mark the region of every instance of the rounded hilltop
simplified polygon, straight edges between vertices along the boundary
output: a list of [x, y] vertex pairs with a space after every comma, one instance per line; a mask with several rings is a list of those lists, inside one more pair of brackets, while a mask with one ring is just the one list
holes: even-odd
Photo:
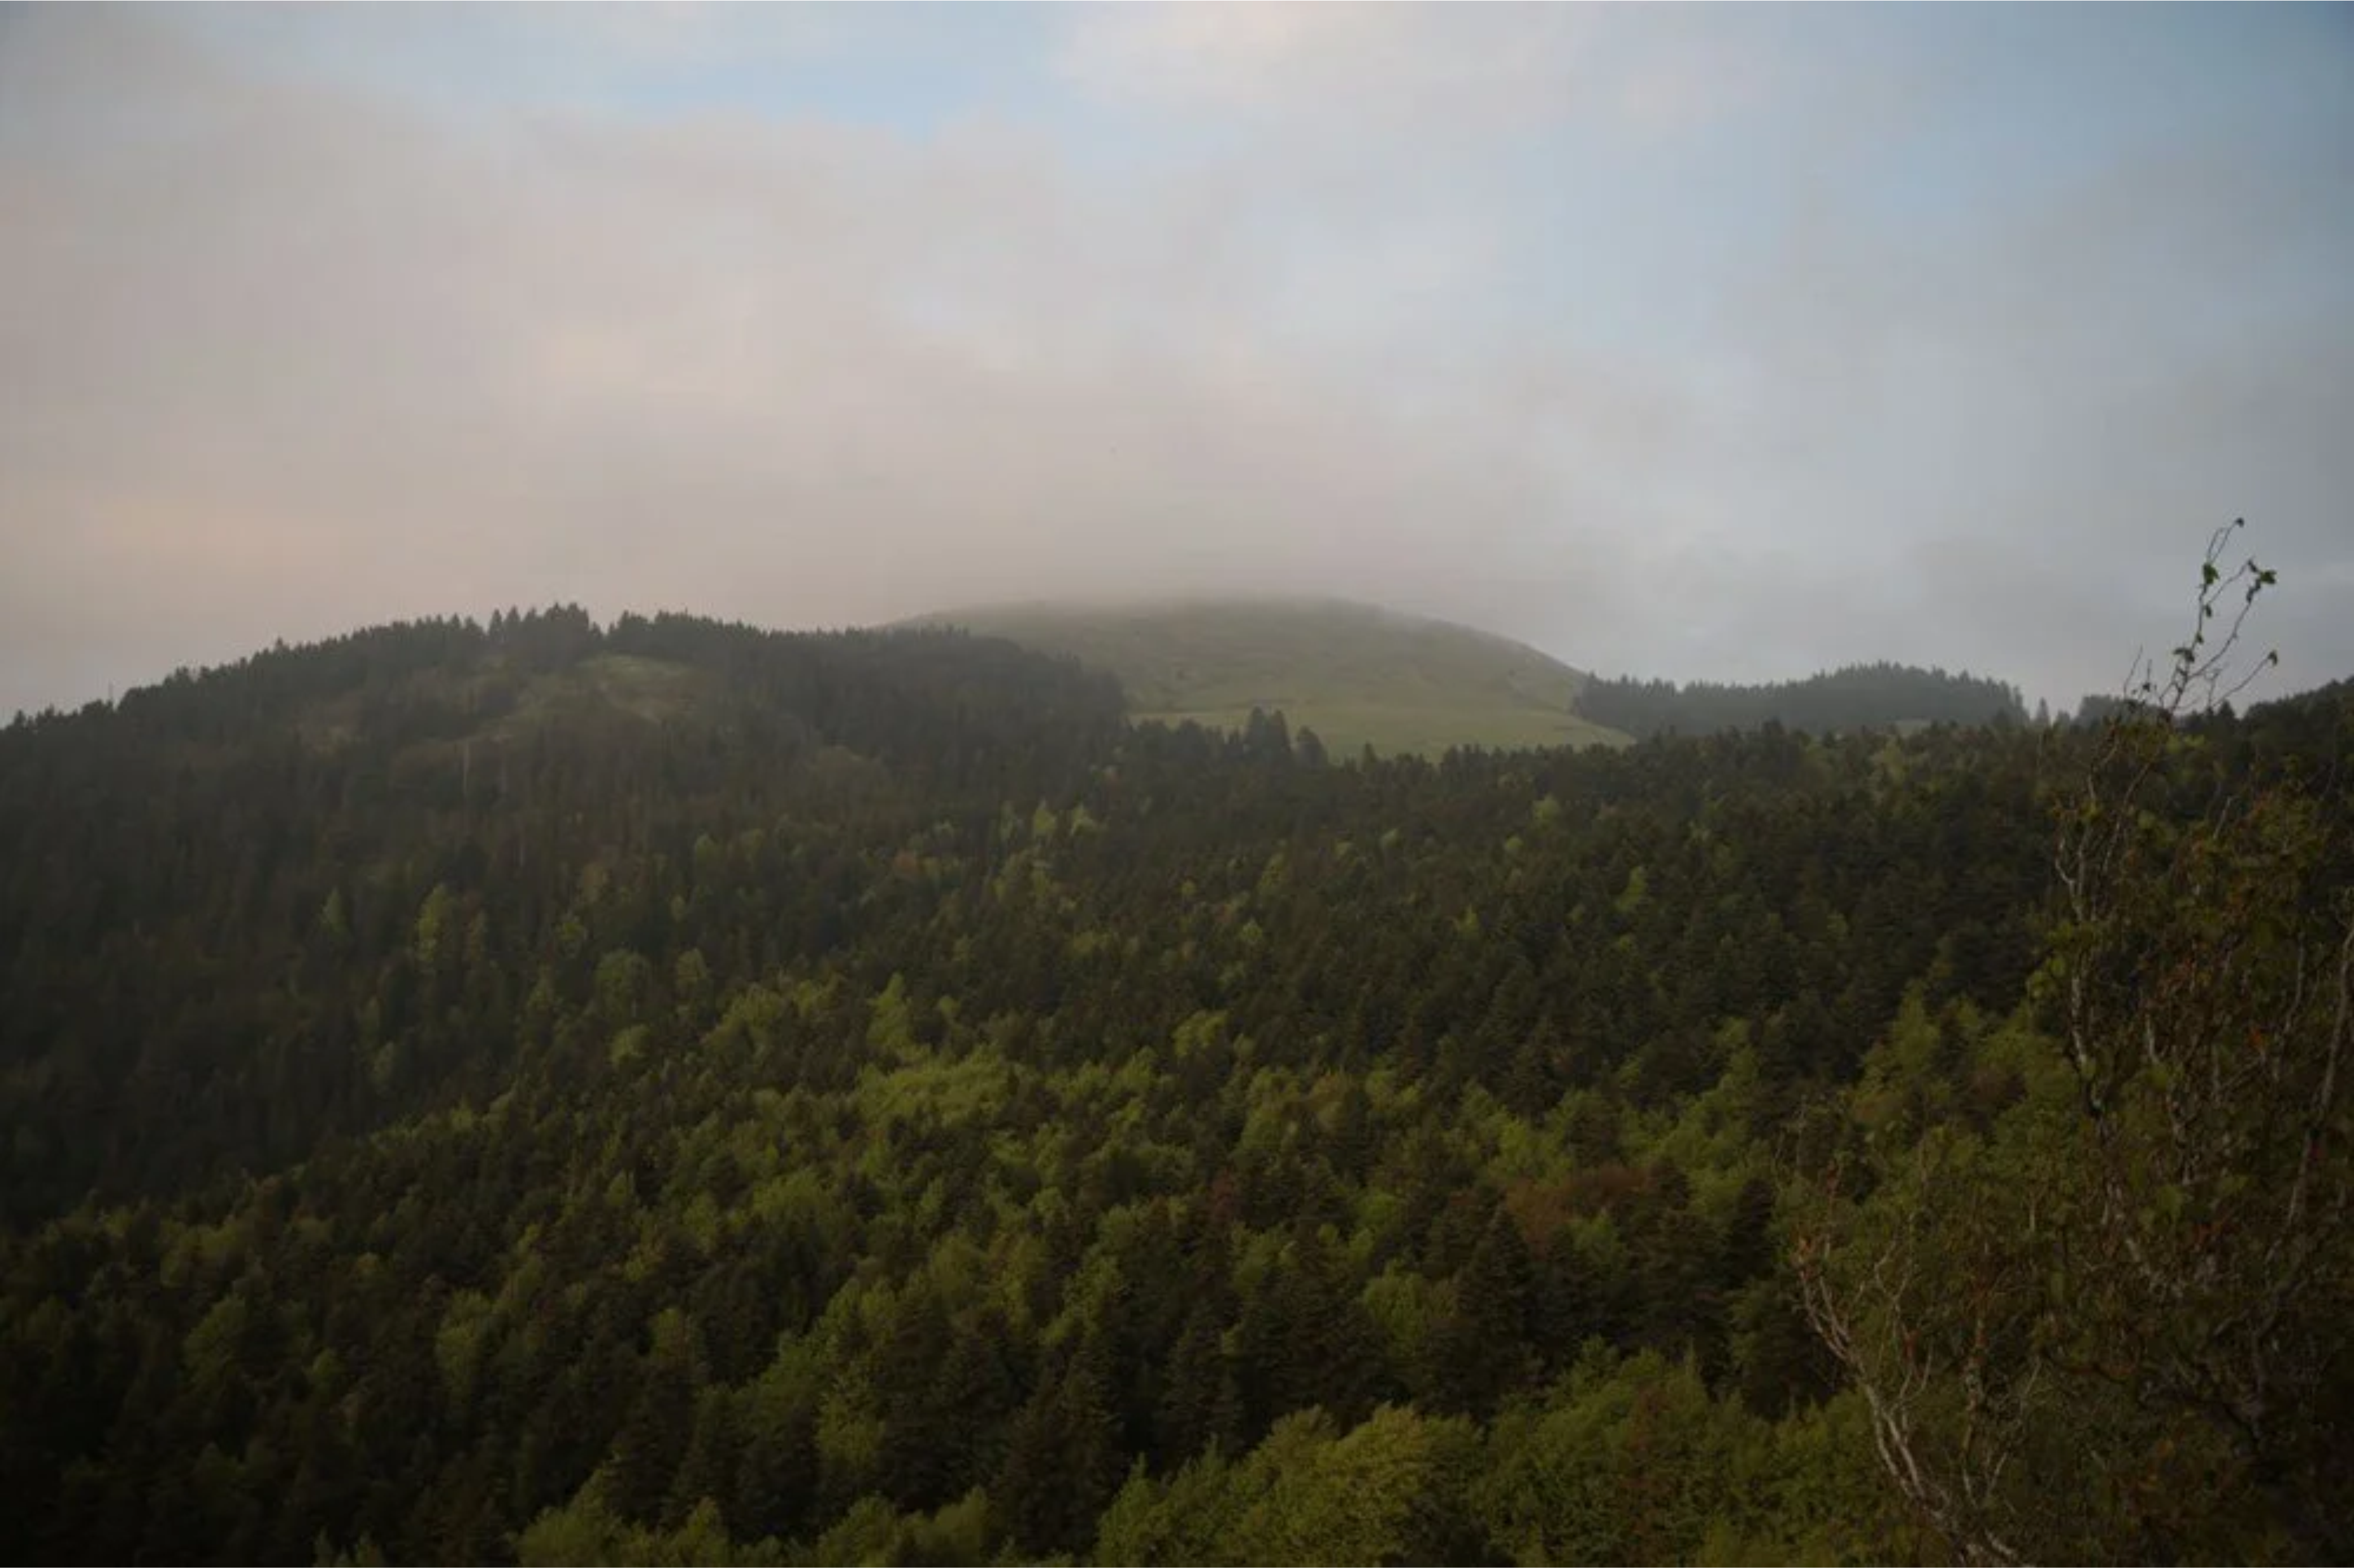
[[1523, 643], [1463, 625], [1340, 599], [1267, 597], [1110, 601], [1037, 601], [964, 607], [924, 615], [900, 624], [952, 626], [1071, 658], [1115, 675], [1124, 688], [1131, 717], [1240, 729], [1254, 708], [1282, 713], [1292, 729], [1312, 728], [1329, 749], [1345, 756], [1370, 743], [1378, 752], [1437, 754], [1455, 746], [1507, 747], [1625, 743], [1624, 734], [1582, 718], [1574, 709], [1586, 675]]

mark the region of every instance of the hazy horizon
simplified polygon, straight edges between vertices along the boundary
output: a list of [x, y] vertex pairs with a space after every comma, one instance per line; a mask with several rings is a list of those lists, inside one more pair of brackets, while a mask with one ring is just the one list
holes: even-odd
[[2282, 573], [2252, 636], [2283, 658], [2255, 698], [2354, 674], [2354, 26], [2338, 7], [662, 6], [0, 7], [0, 718], [389, 620], [578, 601], [599, 618], [670, 609], [778, 627], [862, 625], [989, 602], [1267, 594], [1351, 599], [1479, 627], [1600, 674], [1755, 682], [1885, 659], [2001, 678], [2057, 706], [2121, 685], [2132, 657], [2179, 641], [2208, 533], [2244, 515], [2243, 548]]

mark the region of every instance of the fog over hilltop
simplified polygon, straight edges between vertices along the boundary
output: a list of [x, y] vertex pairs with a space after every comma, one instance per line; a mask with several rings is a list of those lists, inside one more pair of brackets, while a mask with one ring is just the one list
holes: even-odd
[[2354, 34], [2338, 8], [663, 7], [5, 8], [0, 25], [0, 716], [375, 620], [574, 599], [602, 614], [669, 607], [779, 626], [866, 623], [989, 601], [1272, 593], [1345, 598], [1480, 626], [1602, 673], [1760, 681], [1880, 658], [1987, 672], [2066, 704], [2178, 639], [2207, 530], [2237, 515], [2284, 584], [2260, 630], [2294, 690], [2354, 667]]

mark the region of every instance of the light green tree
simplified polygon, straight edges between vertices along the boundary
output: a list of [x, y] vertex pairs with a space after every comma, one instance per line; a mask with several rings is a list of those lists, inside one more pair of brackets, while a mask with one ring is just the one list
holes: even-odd
[[2163, 680], [2150, 672], [2107, 723], [2058, 812], [2052, 938], [2035, 992], [2044, 1030], [2012, 1062], [2025, 1097], [1986, 1133], [1942, 1125], [1917, 1140], [1862, 1137], [1845, 1105], [1793, 1191], [1797, 1265], [1810, 1320], [1870, 1408], [1876, 1452], [1900, 1492], [1964, 1562], [2195, 1555], [2344, 1558], [2354, 1547], [2348, 1454], [2333, 1425], [2354, 1393], [2354, 1243], [2345, 1224], [2354, 1176], [2344, 1063], [2354, 1010], [2354, 911], [2343, 879], [2354, 855], [2349, 825], [2302, 782], [2217, 757], [2210, 718], [2246, 684], [2232, 662], [2248, 611], [2274, 576], [2253, 562], [2222, 565], [2237, 524], [2214, 535], [2201, 567], [2196, 621]]

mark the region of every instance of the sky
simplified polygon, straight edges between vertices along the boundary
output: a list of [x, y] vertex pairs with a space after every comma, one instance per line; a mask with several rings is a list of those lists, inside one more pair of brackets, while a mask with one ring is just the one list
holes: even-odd
[[2244, 515], [2241, 548], [2281, 573], [2250, 634], [2283, 660], [2259, 695], [2354, 675], [2354, 11], [2343, 6], [419, 5], [0, 7], [0, 714], [78, 704], [192, 667], [392, 620], [577, 601], [602, 618], [672, 608], [783, 628], [862, 625], [976, 602], [1267, 592], [1341, 596], [1473, 623], [1605, 674], [1761, 681], [1882, 658], [1996, 675], [2063, 707], [2180, 640], [2210, 530]]

